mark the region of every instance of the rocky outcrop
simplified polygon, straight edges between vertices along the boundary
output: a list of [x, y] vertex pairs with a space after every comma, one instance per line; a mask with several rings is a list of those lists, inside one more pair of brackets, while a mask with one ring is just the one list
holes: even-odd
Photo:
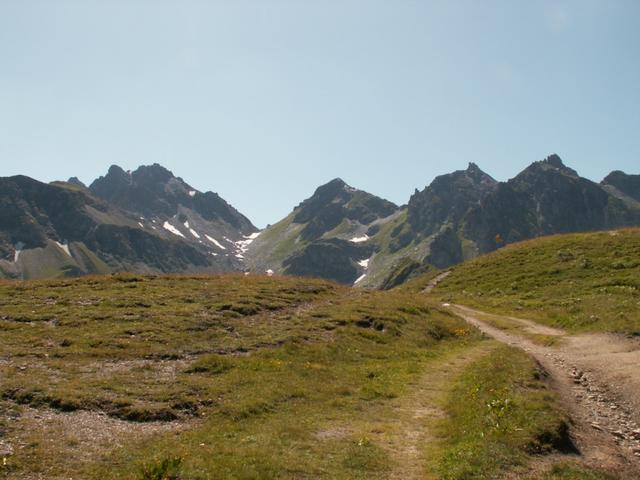
[[377, 246], [368, 240], [380, 230], [380, 223], [398, 212], [398, 207], [393, 203], [348, 185], [342, 180], [337, 178], [316, 189], [312, 196], [300, 203], [289, 216], [276, 224], [267, 228], [249, 248], [247, 254], [249, 268], [259, 271], [272, 270], [280, 273], [318, 277], [352, 285], [367, 269], [358, 263], [368, 258]]
[[[58, 182], [46, 184], [24, 176], [0, 178], [0, 277], [25, 278], [77, 275], [121, 270], [151, 272], [213, 272], [242, 270], [242, 265], [235, 252], [236, 244], [229, 240], [221, 240], [227, 242], [226, 251], [200, 236], [192, 227], [180, 226], [187, 234], [177, 235], [178, 229], [171, 224], [172, 232], [163, 227], [162, 221], [151, 221], [140, 218], [140, 210], [151, 206], [159, 211], [168, 211], [172, 208], [180, 209], [180, 213], [172, 220], [175, 225], [178, 217], [187, 219], [188, 211], [178, 204], [171, 206], [171, 202], [177, 195], [155, 195], [145, 199], [143, 190], [129, 187], [130, 175], [117, 168], [112, 168], [106, 182], [98, 182], [98, 191], [109, 183], [123, 196], [113, 203], [97, 197], [77, 182]], [[256, 229], [242, 216], [234, 216], [232, 210], [224, 208], [225, 203], [214, 194], [201, 194], [202, 199], [194, 199], [187, 191], [186, 196], [189, 200], [201, 202], [203, 214], [214, 215], [214, 209], [206, 207], [212, 204], [222, 204], [223, 215], [233, 216], [235, 222], [248, 232]], [[155, 185], [160, 181], [171, 181], [172, 175], [162, 174], [163, 168], [142, 169], [142, 176]], [[230, 224], [224, 224], [224, 237], [243, 238], [243, 232], [236, 230]], [[125, 203], [127, 198], [138, 201], [133, 212], [117, 206]], [[202, 229], [206, 227], [206, 221], [202, 220]]]
[[343, 180], [337, 178], [316, 189], [313, 195], [295, 208], [293, 222], [299, 224], [306, 224], [300, 235], [302, 239], [309, 241], [316, 239], [335, 228], [345, 220], [349, 220], [367, 225], [378, 219], [386, 217], [395, 212], [398, 207], [392, 203], [363, 191], [355, 189], [346, 184]]
[[553, 155], [542, 161], [535, 162], [514, 178], [505, 183], [499, 184], [497, 188], [482, 198], [478, 205], [472, 208], [465, 217], [462, 236], [476, 243], [480, 252], [489, 252], [505, 244], [539, 236], [551, 234], [595, 230], [640, 224], [640, 212], [629, 207], [595, 183], [579, 176], [575, 171], [565, 166], [557, 155]]
[[[638, 177], [614, 171], [600, 185], [579, 176], [577, 172], [564, 164], [558, 155], [553, 154], [541, 161], [535, 162], [507, 182], [498, 182], [471, 162], [467, 169], [436, 177], [426, 188], [413, 194], [406, 207], [400, 208], [375, 196], [351, 188], [340, 179], [336, 179], [318, 188], [314, 195], [300, 204], [289, 219], [266, 230], [255, 251], [249, 252], [259, 258], [261, 251], [276, 252], [259, 265], [292, 274], [318, 276], [348, 283], [364, 272], [354, 266], [354, 257], [345, 246], [347, 241], [363, 242], [377, 252], [366, 272], [366, 278], [361, 284], [391, 287], [419, 272], [432, 267], [444, 268], [513, 242], [543, 235], [614, 228], [640, 224], [640, 204], [634, 199], [638, 197]], [[277, 255], [282, 263], [273, 260]]]
[[467, 169], [436, 177], [429, 186], [420, 192], [416, 191], [411, 197], [408, 204], [408, 216], [407, 220], [414, 232], [427, 236], [434, 234], [445, 224], [456, 228], [459, 223], [470, 208], [478, 204], [483, 197], [496, 188], [497, 182], [473, 163], [470, 163]]
[[114, 205], [145, 217], [166, 219], [174, 216], [183, 208], [191, 210], [207, 221], [226, 224], [243, 235], [258, 231], [248, 219], [229, 204], [215, 192], [199, 192], [167, 169], [157, 164], [148, 166], [142, 166], [132, 172], [127, 172], [115, 165], [111, 166], [107, 174], [94, 181], [89, 187], [92, 193]]
[[617, 170], [610, 173], [600, 184], [604, 187], [614, 187], [611, 193], [622, 199], [626, 197], [633, 199], [636, 202], [640, 202], [640, 175], [631, 175]]
[[507, 182], [497, 182], [471, 162], [467, 169], [436, 177], [424, 190], [415, 192], [404, 207], [352, 187], [337, 178], [320, 187], [285, 218], [259, 234], [249, 220], [214, 192], [200, 192], [160, 165], [143, 166], [130, 173], [115, 165], [87, 188], [77, 178], [46, 184], [21, 176], [0, 179], [0, 277], [71, 275], [119, 270], [162, 272], [270, 271], [294, 275], [314, 276], [349, 284], [392, 287], [432, 267], [444, 268], [513, 242], [544, 235], [640, 225], [640, 176], [614, 171], [599, 184], [581, 177], [555, 154], [532, 164]]
[[373, 247], [368, 245], [361, 245], [338, 239], [330, 239], [313, 242], [284, 261], [284, 274], [323, 278], [346, 284], [353, 284], [359, 276], [362, 269], [358, 263], [369, 258], [373, 252]]

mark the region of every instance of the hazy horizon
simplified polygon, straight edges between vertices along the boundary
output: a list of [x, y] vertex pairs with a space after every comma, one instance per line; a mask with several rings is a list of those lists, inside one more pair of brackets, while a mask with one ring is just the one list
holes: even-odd
[[353, 186], [401, 204], [438, 175], [465, 168], [471, 161], [498, 180], [510, 179], [529, 164], [554, 152], [582, 175], [598, 182], [614, 168], [637, 174], [640, 156], [640, 3], [630, 0], [613, 2], [596, 0], [512, 2], [505, 1], [323, 1], [113, 1], [0, 1], [0, 176], [24, 174], [42, 181], [64, 180], [73, 175], [88, 183], [105, 173], [112, 163], [127, 169], [158, 162], [199, 190], [214, 190], [259, 227], [278, 221], [319, 185], [339, 176]]

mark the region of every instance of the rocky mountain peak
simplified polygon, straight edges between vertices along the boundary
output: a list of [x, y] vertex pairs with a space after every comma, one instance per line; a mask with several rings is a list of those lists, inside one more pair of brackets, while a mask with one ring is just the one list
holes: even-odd
[[98, 178], [91, 184], [89, 188], [99, 195], [99, 196], [108, 195], [108, 191], [112, 192], [118, 188], [125, 188], [134, 184], [142, 186], [151, 187], [167, 183], [174, 177], [171, 171], [156, 163], [146, 166], [141, 166], [132, 172], [126, 171], [117, 165], [110, 166], [106, 175]]
[[129, 172], [127, 172], [119, 166], [114, 164], [110, 166], [107, 173], [105, 176], [100, 178], [106, 178], [113, 181], [121, 181], [125, 183], [131, 183], [131, 176]]
[[74, 176], [75, 177], [70, 177], [67, 181], [67, 183], [83, 188], [87, 188], [85, 184], [76, 177]]
[[543, 162], [549, 163], [548, 164], [557, 168], [564, 168], [565, 166], [562, 161], [560, 157], [556, 154], [554, 153], [545, 158]]
[[174, 177], [172, 172], [157, 163], [147, 166], [141, 166], [131, 174], [133, 180], [137, 182], [151, 184], [166, 183]]
[[346, 200], [349, 196], [345, 192], [353, 191], [354, 189], [350, 187], [340, 178], [336, 178], [317, 188], [314, 193], [309, 199], [310, 200], [325, 203], [337, 200]]
[[604, 187], [614, 187], [618, 196], [623, 195], [631, 198], [640, 203], [640, 175], [635, 175], [627, 174], [619, 170], [612, 171], [612, 172], [604, 178], [601, 184]]
[[306, 240], [311, 240], [319, 237], [326, 232], [334, 228], [346, 219], [366, 225], [377, 219], [390, 215], [397, 209], [396, 205], [366, 192], [351, 187], [338, 177], [317, 188], [312, 196], [300, 203], [294, 210], [295, 214], [293, 222], [300, 224], [307, 224], [301, 235]]
[[518, 177], [522, 176], [526, 177], [533, 174], [533, 175], [553, 173], [559, 173], [567, 176], [579, 178], [579, 176], [576, 171], [566, 166], [557, 154], [552, 154], [544, 159], [533, 163], [519, 174]]
[[411, 196], [408, 205], [408, 220], [414, 230], [422, 232], [428, 235], [435, 232], [444, 222], [455, 223], [460, 220], [466, 211], [497, 185], [496, 181], [482, 170], [474, 163], [469, 163], [468, 168], [436, 177], [422, 192], [418, 191]]
[[[120, 207], [145, 217], [165, 219], [189, 211], [206, 221], [215, 223], [217, 229], [228, 229], [243, 234], [253, 233], [256, 229], [250, 221], [215, 193], [211, 192], [199, 193], [179, 177], [175, 177], [171, 171], [155, 163], [147, 166], [141, 166], [130, 174], [114, 164], [106, 175], [95, 180], [89, 188], [95, 195]], [[197, 242], [197, 237], [193, 237], [193, 241]], [[227, 236], [234, 236], [230, 232]]]
[[469, 162], [466, 170], [467, 174], [471, 175], [484, 174], [484, 173], [475, 162]]
[[399, 208], [389, 201], [350, 186], [338, 177], [318, 187], [309, 198], [300, 203], [291, 214], [256, 237], [256, 227], [215, 192], [199, 192], [160, 164], [145, 165], [129, 173], [115, 164], [85, 190], [77, 178], [45, 185], [22, 175], [0, 180], [0, 277], [31, 278], [54, 266], [58, 274], [76, 274], [128, 269], [144, 271], [236, 271], [248, 268], [254, 271], [276, 270], [280, 273], [318, 276], [361, 286], [387, 285], [386, 278], [399, 279], [430, 265], [442, 268], [516, 241], [548, 234], [640, 225], [640, 176], [613, 170], [599, 185], [577, 175], [556, 153], [530, 165], [512, 180], [498, 183], [471, 161], [466, 168], [435, 178], [428, 186], [412, 195], [406, 207]]
[[89, 189], [97, 196], [109, 200], [111, 196], [115, 196], [130, 186], [132, 182], [131, 176], [116, 164], [110, 166], [106, 175], [102, 176], [95, 180], [90, 184]]
[[483, 184], [489, 186], [494, 186], [498, 182], [492, 177], [483, 171], [476, 163], [470, 162], [465, 172], [467, 177], [475, 184]]
[[625, 225], [635, 225], [640, 219], [640, 211], [623, 203], [602, 186], [579, 176], [577, 172], [565, 165], [558, 155], [554, 154], [540, 161], [534, 162], [519, 174], [507, 182], [502, 183], [466, 216], [464, 234], [465, 238], [473, 238], [479, 252], [488, 252], [508, 243], [538, 236], [560, 233], [602, 229]]
[[116, 165], [112, 165], [105, 176], [101, 176], [92, 183], [89, 188], [95, 195], [119, 206], [146, 216], [161, 215], [173, 215], [178, 204], [168, 195], [166, 184], [174, 177], [170, 171], [157, 164], [149, 166], [141, 166], [132, 173], [126, 172], [120, 167]]
[[324, 208], [333, 203], [338, 205], [342, 205], [350, 199], [350, 193], [345, 188], [346, 184], [341, 178], [335, 178], [329, 182], [320, 186], [314, 191], [313, 195], [302, 202], [293, 210], [297, 213], [294, 219], [294, 223], [305, 223], [313, 219], [313, 217], [321, 213]]
[[636, 176], [634, 175], [629, 175], [624, 172], [620, 170], [613, 170], [615, 171], [611, 171], [603, 180], [602, 183], [608, 183], [612, 180], [623, 178], [629, 176]]
[[320, 188], [330, 186], [338, 188], [338, 187], [343, 188], [348, 186], [345, 181], [338, 177], [336, 177]]

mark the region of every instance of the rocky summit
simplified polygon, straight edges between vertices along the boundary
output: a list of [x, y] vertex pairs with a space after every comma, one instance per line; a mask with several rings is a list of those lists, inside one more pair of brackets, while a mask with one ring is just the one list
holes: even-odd
[[612, 171], [601, 183], [602, 187], [617, 197], [636, 206], [640, 206], [640, 175], [630, 175], [620, 171]]
[[88, 189], [77, 179], [47, 184], [22, 176], [0, 178], [0, 204], [3, 208], [0, 214], [0, 276], [23, 279], [124, 271], [145, 272], [214, 272], [237, 271], [244, 268], [241, 258], [245, 245], [257, 230], [250, 221], [213, 192], [200, 193], [159, 165], [151, 165], [129, 173], [114, 165], [107, 174], [93, 182]]
[[338, 177], [319, 187], [284, 218], [260, 232], [249, 219], [214, 192], [200, 192], [162, 166], [154, 163], [129, 172], [115, 165], [88, 186], [74, 177], [65, 182], [42, 183], [24, 176], [0, 179], [0, 275], [9, 278], [35, 278], [121, 271], [146, 272], [226, 272], [235, 271], [317, 277], [362, 287], [389, 288], [430, 269], [447, 267], [514, 242], [550, 234], [598, 230], [640, 225], [640, 176], [613, 170], [600, 184], [582, 177], [555, 154], [533, 163], [507, 182], [498, 182], [472, 162], [467, 168], [437, 177], [420, 192], [417, 188], [404, 207], [353, 187]]
[[498, 182], [472, 162], [468, 168], [437, 177], [421, 191], [416, 190], [406, 206], [398, 207], [370, 194], [354, 189], [338, 178], [321, 187], [284, 219], [263, 231], [247, 252], [249, 267], [258, 271], [270, 269], [280, 273], [320, 277], [361, 286], [389, 288], [431, 268], [445, 268], [514, 242], [549, 234], [607, 229], [640, 224], [640, 206], [634, 196], [640, 193], [636, 176], [614, 171], [600, 185], [584, 178], [563, 163], [558, 155], [553, 154], [543, 160], [533, 163], [515, 177], [505, 182]]
[[400, 210], [395, 204], [350, 186], [340, 179], [335, 179], [316, 189], [312, 196], [300, 203], [287, 217], [264, 231], [248, 248], [247, 257], [249, 268], [258, 271], [270, 270], [286, 274], [312, 276], [333, 280], [351, 285], [366, 274], [369, 258], [380, 248], [370, 239]]

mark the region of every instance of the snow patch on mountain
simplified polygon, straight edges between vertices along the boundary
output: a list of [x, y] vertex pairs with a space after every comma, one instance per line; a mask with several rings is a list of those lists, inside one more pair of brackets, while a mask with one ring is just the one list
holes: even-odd
[[241, 240], [234, 243], [238, 251], [238, 253], [242, 254], [246, 253], [250, 244], [259, 236], [261, 232], [255, 232], [251, 234], [243, 236], [244, 240]]
[[54, 242], [68, 255], [71, 256], [70, 250], [67, 242], [61, 243], [57, 241]]
[[23, 242], [17, 242], [14, 246], [15, 250], [14, 257], [14, 262], [15, 264], [18, 260], [21, 252], [25, 245]]
[[364, 235], [360, 237], [354, 237], [350, 239], [350, 242], [355, 243], [361, 243], [366, 241], [369, 240], [369, 236], [365, 234], [366, 235]]
[[205, 234], [205, 237], [210, 241], [216, 245], [218, 247], [223, 250], [226, 250], [226, 247], [225, 247], [221, 244], [214, 238], [210, 237], [209, 235]]
[[165, 221], [163, 225], [163, 228], [167, 230], [173, 234], [179, 236], [183, 238], [185, 238], [183, 234], [175, 227], [172, 225], [167, 221]]
[[354, 285], [355, 285], [362, 281], [366, 276], [366, 274], [363, 274], [355, 280]]

